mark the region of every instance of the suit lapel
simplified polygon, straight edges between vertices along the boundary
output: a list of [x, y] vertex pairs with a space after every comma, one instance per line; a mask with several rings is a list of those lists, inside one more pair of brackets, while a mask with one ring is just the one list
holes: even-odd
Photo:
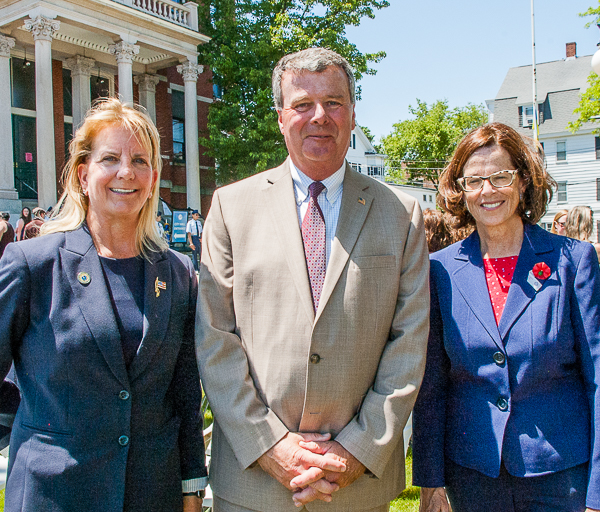
[[[553, 251], [553, 245], [537, 236], [536, 227], [525, 225], [523, 242], [511, 284], [502, 316], [498, 327], [502, 340], [507, 335], [510, 329], [537, 293], [533, 287], [528, 281], [529, 273], [535, 264], [543, 260], [541, 254]], [[554, 265], [550, 264], [553, 273], [557, 271]], [[550, 279], [544, 281], [540, 281], [543, 287]]]
[[364, 224], [373, 201], [373, 197], [368, 190], [369, 186], [358, 180], [358, 174], [346, 164], [339, 218], [335, 237], [332, 243], [332, 248], [316, 318], [318, 320], [332, 293], [346, 265]]
[[144, 277], [145, 281], [143, 337], [138, 351], [129, 368], [129, 376], [132, 381], [141, 374], [152, 360], [165, 338], [168, 327], [169, 313], [171, 309], [172, 285], [171, 266], [167, 257], [166, 253], [153, 253], [151, 257], [152, 261], [144, 260]]
[[[108, 365], [115, 376], [123, 385], [127, 386], [129, 381], [123, 355], [120, 336], [101, 265], [99, 258], [91, 237], [85, 227], [65, 233], [65, 248], [60, 249], [63, 269], [84, 319]], [[82, 284], [78, 278], [86, 274], [90, 278], [88, 284]]]
[[495, 319], [489, 295], [481, 253], [479, 235], [475, 232], [464, 241], [455, 259], [464, 262], [453, 274], [453, 281], [468, 306], [498, 347], [503, 348], [498, 328]]
[[289, 169], [289, 157], [284, 164], [269, 175], [267, 187], [264, 191], [265, 201], [269, 208], [275, 232], [288, 265], [300, 299], [301, 305], [311, 323], [315, 320], [310, 286], [295, 197], [292, 178]]

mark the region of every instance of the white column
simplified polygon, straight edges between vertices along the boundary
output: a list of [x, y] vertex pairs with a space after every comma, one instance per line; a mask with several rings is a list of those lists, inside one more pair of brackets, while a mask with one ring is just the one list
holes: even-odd
[[160, 80], [158, 75], [144, 74], [133, 77], [135, 82], [139, 88], [139, 103], [146, 109], [148, 114], [156, 125], [156, 105], [155, 103], [156, 87]]
[[134, 56], [138, 54], [140, 46], [122, 40], [114, 44], [109, 46], [110, 53], [115, 55], [118, 65], [118, 91], [121, 99], [124, 103], [133, 104], [133, 94], [132, 65]]
[[91, 106], [90, 78], [92, 69], [95, 67], [95, 60], [78, 55], [65, 60], [67, 67], [71, 70], [72, 86], [73, 122], [73, 133], [82, 123], [85, 115]]
[[203, 67], [188, 59], [184, 64], [177, 66], [177, 71], [183, 75], [185, 90], [184, 96], [185, 100], [185, 143], [187, 206], [200, 211], [201, 207], [200, 180], [199, 157], [198, 130], [197, 95], [197, 87], [196, 87], [198, 76], [203, 71]]
[[13, 151], [11, 105], [10, 54], [11, 49], [15, 44], [15, 39], [0, 35], [0, 97], [4, 98], [4, 101], [0, 101], [0, 203], [6, 203], [1, 200], [18, 200], [18, 195], [15, 189], [14, 184]]
[[44, 208], [55, 204], [57, 200], [54, 127], [52, 65], [51, 42], [60, 25], [59, 21], [40, 15], [33, 19], [29, 18], [24, 21], [26, 29], [32, 33], [35, 44], [35, 71], [36, 105], [37, 164], [37, 174], [38, 204]]

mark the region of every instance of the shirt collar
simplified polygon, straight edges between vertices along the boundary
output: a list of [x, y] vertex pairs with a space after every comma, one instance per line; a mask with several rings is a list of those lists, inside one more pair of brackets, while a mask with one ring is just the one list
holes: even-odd
[[[325, 187], [324, 193], [327, 201], [332, 205], [338, 200], [342, 192], [342, 188], [345, 172], [346, 163], [344, 159], [344, 162], [338, 171], [324, 180], [321, 181]], [[310, 178], [300, 171], [290, 159], [290, 166], [291, 174], [294, 184], [296, 195], [297, 204], [300, 205], [306, 200], [309, 194], [308, 187], [314, 180]]]

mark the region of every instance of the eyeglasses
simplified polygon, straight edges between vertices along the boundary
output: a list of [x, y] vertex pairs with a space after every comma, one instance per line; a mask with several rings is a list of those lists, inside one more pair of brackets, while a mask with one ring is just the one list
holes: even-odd
[[555, 221], [555, 223], [563, 228], [566, 226], [566, 222], [563, 222]]
[[461, 177], [456, 180], [460, 187], [466, 192], [477, 191], [483, 189], [484, 181], [488, 180], [493, 187], [498, 188], [506, 187], [512, 185], [515, 175], [519, 170], [503, 170], [492, 174], [488, 177], [480, 176], [473, 176]]

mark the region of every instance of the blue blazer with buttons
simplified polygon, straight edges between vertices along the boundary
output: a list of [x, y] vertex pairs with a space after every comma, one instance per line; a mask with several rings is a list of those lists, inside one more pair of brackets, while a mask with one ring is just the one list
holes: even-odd
[[[444, 467], [445, 457], [460, 465], [476, 470], [491, 477], [498, 477], [502, 460], [510, 474], [521, 477], [549, 474], [590, 461], [587, 507], [600, 509], [600, 349], [600, 280], [598, 260], [593, 245], [551, 234], [536, 226], [525, 225], [523, 243], [500, 323], [495, 322], [485, 276], [478, 233], [431, 256], [431, 326], [424, 380], [414, 409], [413, 468], [415, 485], [430, 487], [445, 486]], [[546, 262], [552, 273], [536, 290], [528, 276], [537, 262]]]
[[[0, 376], [4, 378], [13, 360], [22, 397], [12, 428], [5, 511], [85, 512], [128, 511], [182, 511], [182, 480], [206, 477], [200, 408], [201, 395], [194, 345], [194, 327], [197, 281], [189, 260], [172, 251], [153, 254], [151, 262], [146, 260], [143, 339], [134, 360], [127, 369], [124, 361], [119, 333], [100, 261], [90, 236], [85, 227], [75, 231], [55, 234], [9, 245], [0, 263]], [[80, 273], [87, 273], [91, 280], [79, 279]], [[167, 286], [157, 291], [157, 279]]]

